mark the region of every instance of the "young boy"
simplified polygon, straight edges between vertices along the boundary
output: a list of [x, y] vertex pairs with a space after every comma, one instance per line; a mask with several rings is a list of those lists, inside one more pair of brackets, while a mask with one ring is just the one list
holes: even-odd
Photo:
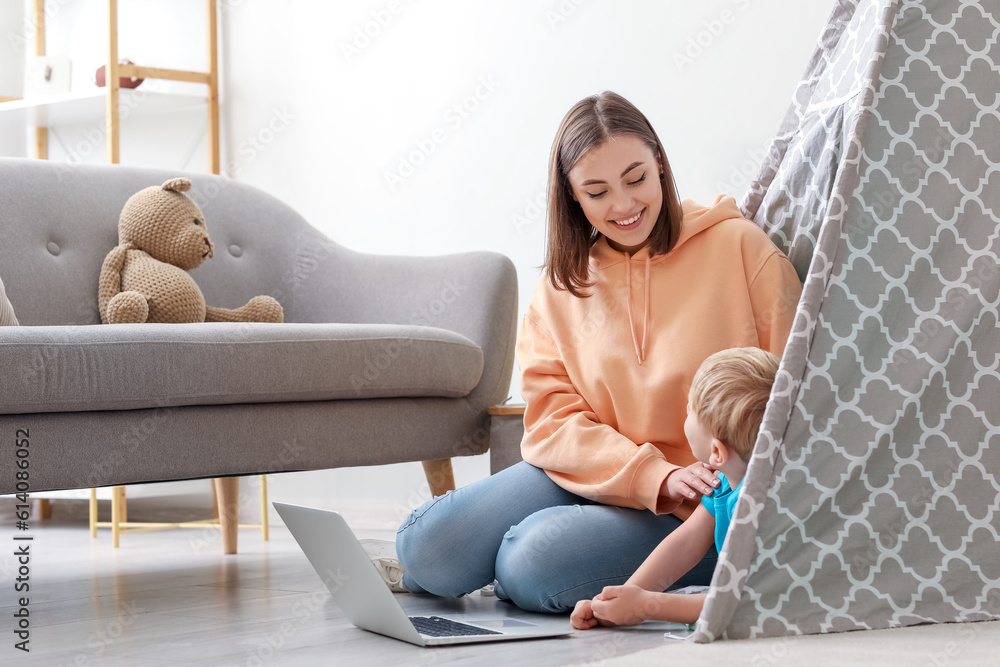
[[573, 628], [584, 630], [599, 625], [632, 625], [648, 619], [688, 623], [697, 622], [706, 594], [674, 594], [662, 592], [700, 561], [714, 539], [717, 550], [721, 551], [778, 366], [778, 359], [771, 353], [755, 348], [736, 348], [719, 352], [705, 360], [695, 375], [689, 394], [688, 413], [684, 429], [693, 453], [699, 461], [719, 471], [720, 484], [682, 525], [663, 540], [624, 585], [606, 587], [595, 598], [578, 602], [570, 618]]

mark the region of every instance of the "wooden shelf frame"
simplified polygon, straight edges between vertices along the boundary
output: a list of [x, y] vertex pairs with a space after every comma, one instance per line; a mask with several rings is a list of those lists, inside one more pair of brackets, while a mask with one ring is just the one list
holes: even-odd
[[222, 516], [238, 514], [238, 508], [226, 507], [226, 501], [219, 492], [220, 482], [237, 485], [236, 493], [228, 492], [226, 496], [235, 499], [238, 494], [238, 478], [225, 478], [213, 479], [214, 515], [212, 519], [181, 522], [131, 522], [127, 520], [127, 508], [125, 486], [112, 486], [112, 519], [108, 522], [98, 521], [97, 488], [90, 489], [89, 510], [89, 524], [91, 538], [97, 538], [97, 528], [111, 527], [112, 531], [112, 548], [120, 548], [120, 534], [183, 528], [210, 527], [221, 529], [225, 553], [236, 553], [236, 532], [238, 528], [261, 529], [263, 541], [269, 541], [269, 527], [267, 477], [263, 473], [260, 477], [260, 502], [261, 524], [239, 524], [234, 520], [223, 521]]
[[[217, 0], [206, 0], [206, 16], [208, 72], [198, 72], [118, 64], [118, 0], [108, 0], [108, 48], [105, 80], [107, 89], [107, 139], [108, 161], [116, 165], [120, 160], [119, 77], [134, 77], [200, 83], [207, 86], [209, 169], [212, 174], [220, 174], [219, 110], [218, 77]], [[35, 0], [37, 14], [38, 6], [44, 6], [44, 0]]]

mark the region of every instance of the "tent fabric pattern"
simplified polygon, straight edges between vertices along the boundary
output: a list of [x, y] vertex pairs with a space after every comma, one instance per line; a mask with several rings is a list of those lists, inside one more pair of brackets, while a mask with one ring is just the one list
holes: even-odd
[[742, 208], [789, 256], [804, 279], [803, 294], [736, 512], [693, 640], [790, 635], [1000, 618], [1000, 110], [1000, 0], [839, 0], [756, 182], [750, 187]]

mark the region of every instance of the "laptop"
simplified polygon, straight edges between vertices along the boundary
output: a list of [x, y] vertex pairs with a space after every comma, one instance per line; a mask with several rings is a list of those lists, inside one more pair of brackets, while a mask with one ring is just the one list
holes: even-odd
[[562, 636], [572, 632], [568, 622], [564, 626], [553, 624], [541, 625], [499, 614], [494, 617], [478, 614], [471, 616], [456, 614], [408, 617], [379, 574], [370, 558], [341, 515], [334, 511], [273, 502], [274, 507], [333, 597], [351, 623], [362, 629], [421, 646], [428, 646]]

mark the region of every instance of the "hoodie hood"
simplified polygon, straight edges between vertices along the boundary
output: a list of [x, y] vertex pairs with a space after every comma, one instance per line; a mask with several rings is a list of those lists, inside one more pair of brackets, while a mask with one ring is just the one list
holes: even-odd
[[743, 220], [744, 216], [736, 201], [732, 196], [724, 195], [719, 195], [711, 206], [701, 205], [689, 199], [682, 200], [683, 218], [681, 228], [681, 233], [675, 248], [681, 245], [694, 236], [722, 221], [737, 218]]
[[[650, 290], [650, 264], [670, 257], [674, 252], [691, 238], [722, 221], [735, 218], [743, 218], [742, 213], [733, 196], [719, 195], [711, 206], [703, 206], [689, 199], [682, 200], [683, 215], [679, 238], [671, 251], [665, 254], [651, 257], [646, 247], [642, 248], [630, 256], [624, 252], [616, 250], [610, 246], [606, 237], [601, 235], [591, 249], [591, 270], [606, 270], [620, 263], [625, 264], [625, 278], [627, 310], [637, 362], [641, 365], [645, 359], [647, 344], [647, 337], [651, 315]], [[644, 276], [643, 287], [643, 319], [641, 335], [636, 329], [632, 290], [632, 267], [635, 262], [643, 263]]]

